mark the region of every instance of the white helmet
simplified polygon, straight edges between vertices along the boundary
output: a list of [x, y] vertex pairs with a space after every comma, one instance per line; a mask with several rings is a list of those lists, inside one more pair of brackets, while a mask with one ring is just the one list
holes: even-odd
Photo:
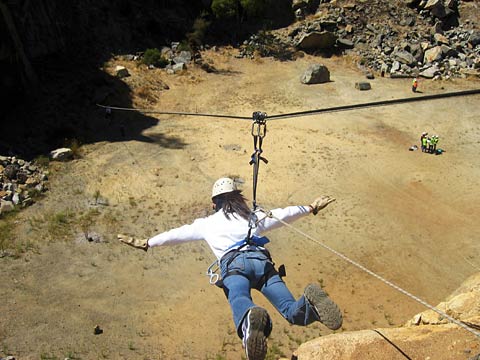
[[219, 178], [214, 184], [212, 190], [212, 198], [221, 194], [232, 192], [238, 189], [233, 179], [229, 178]]

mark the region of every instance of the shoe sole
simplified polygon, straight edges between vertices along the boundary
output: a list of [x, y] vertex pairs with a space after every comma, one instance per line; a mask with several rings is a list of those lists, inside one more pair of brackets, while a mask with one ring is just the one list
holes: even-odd
[[343, 321], [343, 317], [341, 312], [337, 305], [329, 298], [325, 291], [324, 291], [319, 287], [315, 285], [308, 285], [305, 291], [305, 296], [308, 300], [313, 306], [318, 317], [319, 317], [319, 321], [332, 330], [338, 330], [342, 325]]
[[264, 360], [266, 356], [267, 350], [267, 342], [266, 337], [264, 332], [267, 327], [269, 320], [269, 316], [266, 310], [261, 308], [254, 308], [250, 310], [249, 317], [249, 321], [250, 327], [248, 330], [250, 335], [249, 336], [246, 343], [246, 350], [247, 360]]

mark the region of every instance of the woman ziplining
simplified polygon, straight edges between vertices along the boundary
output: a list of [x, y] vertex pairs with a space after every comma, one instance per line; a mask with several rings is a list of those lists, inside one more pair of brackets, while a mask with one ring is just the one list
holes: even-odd
[[241, 338], [248, 360], [264, 360], [267, 352], [267, 339], [273, 329], [268, 311], [255, 305], [251, 296], [252, 288], [260, 291], [290, 324], [305, 326], [317, 320], [334, 331], [342, 326], [343, 317], [338, 307], [318, 285], [311, 284], [306, 287], [302, 296], [297, 301], [293, 296], [282, 279], [281, 274], [275, 267], [269, 252], [264, 246], [269, 240], [261, 235], [268, 231], [282, 226], [282, 221], [290, 223], [311, 213], [315, 214], [336, 200], [329, 196], [320, 196], [307, 206], [290, 206], [272, 210], [271, 213], [275, 218], [268, 216], [262, 210], [252, 214], [243, 195], [232, 178], [220, 178], [214, 183], [212, 191], [212, 202], [215, 213], [207, 217], [196, 219], [192, 224], [186, 225], [161, 233], [149, 239], [139, 239], [123, 235], [118, 235], [119, 240], [133, 247], [147, 251], [150, 247], [174, 245], [190, 241], [205, 240], [217, 258], [222, 280], [216, 283], [222, 287], [230, 305], [237, 334]]

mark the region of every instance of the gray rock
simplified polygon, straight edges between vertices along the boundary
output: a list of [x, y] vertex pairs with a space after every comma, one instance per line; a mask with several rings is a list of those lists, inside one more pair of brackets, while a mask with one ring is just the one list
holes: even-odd
[[337, 37], [334, 33], [327, 31], [322, 32], [313, 32], [302, 36], [300, 40], [298, 41], [297, 46], [298, 48], [306, 50], [324, 49], [333, 48], [336, 42]]
[[355, 84], [355, 88], [362, 91], [365, 90], [370, 90], [371, 88], [371, 84], [368, 82], [356, 82]]
[[480, 44], [480, 31], [475, 31], [469, 36], [468, 41], [473, 47], [474, 47]]
[[54, 161], [67, 161], [73, 158], [73, 152], [71, 149], [67, 148], [60, 148], [54, 150], [50, 152], [50, 159]]
[[439, 33], [435, 33], [437, 34], [434, 34], [434, 40], [436, 41], [437, 45], [441, 45], [444, 44], [448, 45], [449, 43], [449, 39], [445, 36]]
[[442, 47], [440, 46], [436, 46], [434, 47], [429, 49], [425, 51], [424, 58], [424, 63], [432, 63], [435, 61], [441, 60], [443, 57]]
[[12, 197], [12, 200], [11, 200], [14, 205], [19, 205], [21, 202], [21, 194], [17, 193], [14, 193]]
[[130, 76], [130, 75], [126, 67], [122, 66], [116, 66], [115, 71], [116, 76], [120, 78], [124, 78]]
[[181, 51], [180, 54], [174, 57], [173, 60], [174, 63], [177, 64], [183, 63], [186, 64], [190, 62], [192, 58], [191, 52], [187, 51]]
[[4, 176], [8, 179], [11, 180], [15, 178], [17, 178], [16, 177], [19, 167], [16, 165], [11, 164], [6, 166], [3, 172]]
[[426, 78], [432, 79], [436, 75], [440, 74], [440, 71], [437, 65], [434, 65], [427, 68], [419, 73], [419, 76]]
[[186, 67], [185, 63], [177, 63], [172, 66], [172, 70], [174, 74], [175, 73], [182, 71], [186, 69]]
[[398, 51], [393, 54], [393, 58], [403, 64], [412, 65], [416, 63], [416, 59], [415, 58], [412, 54], [407, 51], [403, 50], [404, 51]]
[[0, 200], [0, 214], [9, 212], [14, 210], [14, 203], [11, 201]]
[[337, 40], [337, 44], [342, 47], [344, 48], [351, 49], [355, 46], [354, 45], [353, 41], [346, 39], [342, 38], [338, 38]]
[[393, 73], [395, 73], [399, 71], [401, 66], [399, 62], [400, 61], [394, 61], [391, 68], [390, 72]]
[[304, 73], [301, 78], [301, 82], [305, 84], [315, 84], [329, 82], [330, 80], [330, 73], [328, 69], [325, 65], [321, 64], [313, 64]]

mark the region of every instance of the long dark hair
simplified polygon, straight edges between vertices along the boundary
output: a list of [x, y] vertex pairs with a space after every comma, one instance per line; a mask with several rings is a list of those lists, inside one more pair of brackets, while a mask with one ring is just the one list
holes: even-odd
[[246, 199], [242, 194], [240, 190], [236, 190], [231, 192], [226, 193], [215, 196], [212, 200], [215, 205], [215, 211], [223, 210], [224, 213], [228, 220], [231, 214], [235, 218], [237, 214], [242, 218], [248, 220], [250, 216], [251, 211], [247, 204]]

